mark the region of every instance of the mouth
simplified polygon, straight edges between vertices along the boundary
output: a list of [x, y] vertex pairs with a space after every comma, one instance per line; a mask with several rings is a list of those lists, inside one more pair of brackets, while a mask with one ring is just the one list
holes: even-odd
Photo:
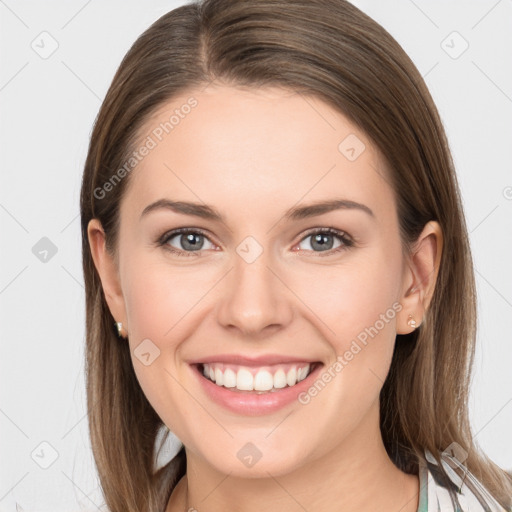
[[257, 367], [218, 362], [210, 363], [198, 363], [193, 365], [201, 377], [221, 388], [225, 388], [234, 393], [259, 395], [279, 392], [294, 387], [307, 378], [318, 368], [324, 364], [319, 361], [313, 362], [296, 362]]

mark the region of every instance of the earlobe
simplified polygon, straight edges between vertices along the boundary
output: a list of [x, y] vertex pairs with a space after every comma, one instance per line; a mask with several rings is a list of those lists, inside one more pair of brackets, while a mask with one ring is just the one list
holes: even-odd
[[420, 235], [412, 248], [406, 265], [401, 303], [403, 307], [397, 318], [397, 334], [409, 334], [421, 325], [434, 293], [443, 247], [443, 236], [441, 228], [438, 222], [430, 221], [424, 227]]
[[101, 281], [104, 295], [111, 313], [115, 322], [122, 322], [124, 330], [127, 328], [127, 321], [124, 300], [121, 289], [118, 270], [113, 257], [106, 249], [106, 242], [105, 233], [99, 220], [97, 219], [91, 219], [88, 225], [88, 237], [91, 250], [91, 255]]

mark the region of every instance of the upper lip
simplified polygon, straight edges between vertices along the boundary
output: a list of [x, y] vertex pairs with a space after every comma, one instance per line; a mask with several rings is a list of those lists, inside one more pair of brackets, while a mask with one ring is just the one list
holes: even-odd
[[237, 354], [220, 354], [216, 355], [208, 356], [189, 361], [189, 364], [199, 364], [203, 363], [208, 364], [217, 362], [222, 363], [235, 364], [243, 366], [265, 366], [283, 363], [301, 362], [308, 363], [318, 362], [318, 360], [278, 354], [271, 354], [254, 357], [248, 357]]

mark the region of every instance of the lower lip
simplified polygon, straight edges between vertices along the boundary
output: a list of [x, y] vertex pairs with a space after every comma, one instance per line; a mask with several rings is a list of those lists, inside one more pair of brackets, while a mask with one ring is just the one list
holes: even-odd
[[288, 386], [273, 392], [269, 392], [258, 394], [254, 392], [230, 391], [230, 389], [236, 389], [217, 385], [203, 375], [199, 365], [192, 365], [194, 372], [198, 377], [203, 388], [207, 395], [215, 402], [229, 410], [238, 414], [254, 416], [272, 413], [298, 400], [298, 395], [305, 391], [310, 387], [323, 366], [323, 364], [319, 364], [305, 379], [290, 387]]

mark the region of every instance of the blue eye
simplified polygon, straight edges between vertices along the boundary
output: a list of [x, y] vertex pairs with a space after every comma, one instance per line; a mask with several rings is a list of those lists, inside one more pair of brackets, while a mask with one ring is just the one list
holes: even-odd
[[[206, 235], [201, 230], [186, 228], [180, 228], [165, 234], [159, 241], [158, 243], [170, 251], [180, 256], [199, 256], [199, 254], [193, 254], [198, 252], [204, 248], [204, 240], [206, 239], [211, 243]], [[169, 241], [175, 238], [178, 240], [178, 244], [182, 247], [177, 247], [169, 245]]]
[[[206, 234], [202, 230], [195, 228], [181, 228], [165, 233], [157, 242], [158, 245], [179, 256], [192, 256], [199, 257], [202, 250], [205, 249], [205, 239], [216, 250], [214, 245]], [[298, 245], [311, 238], [310, 246], [313, 250], [307, 249], [306, 252], [316, 253], [320, 256], [327, 256], [352, 247], [354, 243], [350, 236], [344, 232], [331, 228], [317, 228], [310, 231], [306, 236], [302, 238]], [[169, 243], [173, 238], [177, 240], [178, 247]], [[333, 248], [333, 239], [337, 239], [341, 242]]]
[[[321, 229], [316, 229], [303, 238], [299, 244], [308, 239], [311, 239], [309, 246], [320, 250], [314, 250], [311, 252], [322, 253], [326, 253], [318, 255], [323, 256], [330, 255], [353, 246], [353, 241], [346, 233], [332, 228], [319, 228]], [[341, 243], [333, 249], [333, 239], [338, 239]]]

